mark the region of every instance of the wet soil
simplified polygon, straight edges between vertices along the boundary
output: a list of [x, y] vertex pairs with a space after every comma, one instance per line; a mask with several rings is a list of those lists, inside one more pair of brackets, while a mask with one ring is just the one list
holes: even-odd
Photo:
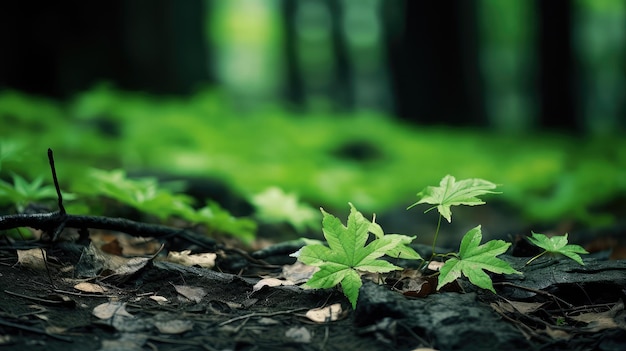
[[[574, 243], [600, 246], [583, 267], [568, 261], [543, 261], [531, 267], [523, 266], [528, 257], [536, 254], [519, 240], [513, 246], [513, 256], [505, 256], [515, 268], [524, 272], [524, 276], [494, 276], [497, 294], [475, 288], [462, 278], [454, 291], [425, 294], [402, 288], [398, 279], [378, 279], [377, 284], [365, 278], [355, 311], [339, 290], [306, 290], [298, 286], [267, 286], [255, 291], [255, 286], [263, 277], [280, 277], [281, 268], [295, 260], [287, 255], [296, 250], [289, 246], [269, 254], [259, 251], [236, 249], [219, 251], [217, 264], [212, 269], [186, 266], [157, 259], [142, 261], [145, 265], [127, 274], [119, 275], [98, 271], [90, 278], [77, 273], [77, 266], [87, 247], [75, 243], [7, 242], [0, 245], [0, 350], [308, 350], [491, 350], [626, 350], [626, 262], [623, 250], [626, 227], [620, 226], [601, 232], [575, 232], [570, 237]], [[487, 214], [482, 218], [469, 217], [464, 222], [468, 227], [491, 218], [492, 236], [487, 232], [485, 240], [498, 238], [513, 242], [520, 231], [509, 231], [507, 227], [519, 226], [505, 218]], [[47, 265], [37, 268], [18, 260], [17, 249], [40, 247], [47, 252]], [[305, 315], [312, 309], [328, 307], [334, 304], [341, 306], [342, 312], [321, 322], [312, 320]], [[80, 282], [91, 282], [107, 289], [103, 292], [85, 292], [74, 287]], [[171, 238], [163, 241], [168, 249], [184, 250], [193, 246]], [[180, 287], [199, 289], [203, 293], [191, 297], [181, 292]], [[426, 258], [430, 255], [428, 246], [417, 245], [416, 249]], [[97, 312], [104, 307], [114, 308], [107, 319]], [[444, 241], [440, 242], [455, 251], [458, 240]], [[394, 218], [381, 218], [392, 228]], [[463, 233], [463, 228], [452, 228]]]
[[[116, 276], [75, 279], [75, 258], [61, 256], [65, 251], [58, 248], [50, 251], [48, 268], [35, 269], [19, 262], [14, 250], [0, 250], [0, 348], [5, 350], [320, 350], [413, 350], [421, 348], [443, 350], [489, 350], [493, 349], [528, 350], [623, 350], [626, 345], [626, 315], [623, 310], [623, 301], [626, 295], [626, 261], [606, 261], [606, 256], [592, 258], [587, 265], [587, 272], [567, 262], [537, 266], [526, 272], [527, 280], [504, 277], [496, 281], [498, 294], [477, 290], [461, 280], [462, 291], [437, 293], [424, 297], [406, 296], [387, 285], [364, 281], [356, 311], [352, 309], [338, 290], [304, 290], [297, 286], [264, 287], [257, 291], [252, 287], [264, 276], [277, 276], [269, 267], [249, 266], [237, 274], [196, 267], [155, 260], [121, 280]], [[577, 308], [600, 316], [609, 314], [614, 324], [591, 325], [569, 319], [568, 308], [573, 311]], [[326, 322], [315, 322], [306, 317], [307, 310], [339, 303], [344, 312]], [[88, 293], [76, 289], [75, 284], [82, 281], [95, 282], [108, 290], [101, 293]], [[97, 307], [108, 303], [118, 304], [110, 319], [96, 314]], [[201, 288], [202, 294], [197, 298], [181, 294], [180, 287]], [[525, 303], [541, 306], [532, 312], [515, 310]], [[524, 260], [509, 258], [514, 266], [521, 269]], [[568, 299], [563, 304], [554, 299]]]
[[[294, 350], [386, 349], [388, 346], [368, 337], [359, 337], [353, 313], [349, 313], [344, 319], [327, 324], [317, 324], [305, 318], [304, 313], [310, 309], [338, 302], [348, 309], [345, 298], [336, 291], [306, 292], [294, 287], [264, 288], [252, 294], [253, 279], [246, 279], [230, 274], [157, 262], [144, 270], [137, 276], [118, 286], [102, 283], [110, 289], [104, 294], [88, 294], [72, 288], [76, 283], [71, 274], [55, 272], [50, 275], [44, 270], [25, 269], [15, 264], [17, 258], [3, 254], [0, 272], [0, 348], [7, 350], [245, 350], [279, 349]], [[112, 300], [125, 303], [125, 310], [133, 317], [121, 322], [100, 319], [93, 315], [94, 307]], [[190, 322], [190, 329], [183, 332], [160, 332], [156, 325], [161, 320]], [[198, 301], [189, 301], [176, 292], [175, 286], [201, 287], [207, 294]], [[148, 297], [161, 295], [168, 301], [160, 304]]]

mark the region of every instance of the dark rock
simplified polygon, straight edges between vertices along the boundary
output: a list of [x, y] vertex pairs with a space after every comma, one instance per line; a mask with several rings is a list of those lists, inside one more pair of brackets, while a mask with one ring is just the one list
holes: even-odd
[[497, 292], [503, 296], [512, 299], [524, 299], [537, 295], [531, 290], [545, 290], [573, 304], [580, 303], [579, 299], [596, 300], [594, 294], [608, 293], [612, 296], [619, 296], [619, 290], [626, 288], [626, 260], [610, 261], [588, 258], [584, 259], [584, 267], [572, 260], [564, 258], [546, 258], [545, 260], [525, 265], [528, 258], [518, 258], [504, 255], [500, 257], [505, 259], [516, 269], [523, 272], [523, 275], [509, 275], [504, 277], [508, 283], [523, 287], [522, 289], [512, 286], [505, 286]]
[[486, 304], [477, 299], [476, 293], [459, 294], [455, 293], [443, 293], [431, 295], [422, 299], [410, 300], [384, 287], [367, 281], [361, 289], [356, 311], [355, 319], [360, 327], [364, 328], [386, 318], [396, 319], [404, 328], [396, 328], [396, 332], [400, 334], [410, 334], [420, 338], [427, 345], [420, 345], [426, 347], [431, 347], [441, 350], [528, 350], [534, 348], [517, 329], [505, 322]]

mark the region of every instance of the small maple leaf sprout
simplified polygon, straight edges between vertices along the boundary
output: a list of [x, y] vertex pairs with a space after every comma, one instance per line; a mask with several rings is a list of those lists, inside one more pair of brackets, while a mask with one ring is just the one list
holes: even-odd
[[464, 275], [469, 279], [471, 283], [481, 288], [489, 290], [495, 293], [491, 279], [483, 270], [499, 274], [523, 274], [510, 266], [510, 264], [496, 257], [502, 254], [512, 245], [501, 240], [491, 240], [479, 246], [482, 239], [481, 226], [479, 225], [466, 233], [461, 242], [458, 257], [454, 257], [446, 261], [441, 268], [437, 290], [449, 283]]
[[462, 205], [472, 206], [484, 204], [486, 203], [476, 196], [492, 193], [500, 193], [492, 190], [498, 186], [488, 181], [477, 178], [462, 180], [457, 182], [453, 176], [447, 175], [440, 181], [439, 187], [428, 186], [416, 195], [421, 199], [408, 207], [407, 210], [419, 204], [425, 203], [435, 205], [423, 212], [425, 213], [435, 208], [439, 211], [439, 216], [432, 247], [432, 254], [429, 263], [436, 256], [435, 249], [441, 223], [441, 217], [445, 218], [450, 224], [452, 215], [451, 210], [451, 206]]
[[[321, 209], [323, 216], [322, 223], [323, 233], [328, 245], [312, 244], [304, 246], [299, 252], [298, 260], [308, 265], [320, 267], [318, 271], [307, 281], [305, 285], [312, 288], [330, 288], [340, 284], [344, 294], [355, 309], [359, 291], [362, 284], [360, 276], [361, 272], [382, 273], [403, 269], [379, 258], [390, 252], [400, 255], [404, 253], [410, 255], [410, 251], [404, 251], [404, 246], [413, 238], [396, 234], [384, 235], [381, 228], [380, 232], [350, 203], [351, 210], [345, 227], [338, 218]], [[376, 233], [376, 238], [368, 243], [369, 233], [372, 229]]]
[[571, 259], [582, 265], [585, 265], [579, 254], [588, 254], [588, 252], [582, 247], [578, 245], [568, 245], [568, 234], [561, 236], [547, 237], [546, 235], [537, 233], [531, 232], [532, 236], [527, 238], [532, 244], [541, 248], [545, 250], [544, 251], [533, 257], [526, 262], [526, 266], [545, 254], [557, 254], [562, 255]]
[[[309, 243], [292, 255], [305, 264], [320, 268], [304, 285], [313, 288], [329, 288], [340, 285], [344, 294], [355, 308], [362, 281], [360, 275], [365, 272], [377, 274], [404, 269], [379, 258], [385, 255], [396, 258], [425, 260], [408, 245], [415, 237], [397, 234], [385, 234], [374, 215], [371, 222], [365, 218], [350, 202], [351, 210], [345, 227], [339, 219], [321, 209], [323, 215], [322, 228], [327, 246], [322, 243]], [[484, 271], [488, 271], [498, 274], [523, 274], [511, 267], [509, 263], [496, 257], [506, 251], [511, 244], [500, 240], [492, 240], [480, 245], [482, 238], [480, 225], [469, 231], [463, 237], [458, 253], [436, 254], [435, 245], [442, 217], [451, 222], [451, 205], [477, 205], [485, 203], [476, 196], [495, 192], [496, 184], [480, 179], [470, 179], [456, 182], [454, 177], [448, 175], [442, 179], [439, 187], [428, 187], [418, 194], [420, 200], [407, 208], [411, 208], [418, 204], [427, 203], [435, 205], [425, 211], [437, 208], [439, 212], [439, 218], [432, 249], [431, 258], [421, 266], [426, 269], [434, 257], [450, 257], [440, 268], [437, 290], [463, 275], [474, 285], [495, 292], [491, 279]], [[375, 238], [368, 243], [369, 234]]]

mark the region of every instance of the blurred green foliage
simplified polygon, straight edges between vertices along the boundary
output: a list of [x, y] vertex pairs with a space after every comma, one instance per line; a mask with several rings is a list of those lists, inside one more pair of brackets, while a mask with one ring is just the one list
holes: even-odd
[[278, 187], [272, 186], [264, 191], [253, 196], [251, 200], [256, 210], [255, 217], [265, 223], [272, 223], [277, 224], [284, 223], [288, 223], [299, 233], [305, 233], [307, 229], [316, 230], [319, 226], [321, 219], [319, 211], [308, 205], [300, 201], [295, 193], [286, 193]]
[[[43, 175], [38, 176], [31, 182], [29, 182], [20, 176], [15, 174], [12, 174], [13, 183], [11, 184], [0, 179], [0, 205], [14, 205], [19, 212], [23, 212], [27, 205], [31, 203], [37, 203], [45, 200], [56, 199], [57, 195], [54, 186], [50, 185], [43, 185]], [[72, 199], [73, 195], [67, 193], [65, 198]]]
[[[249, 199], [273, 186], [298, 195], [304, 201], [316, 206], [339, 209], [349, 200], [366, 211], [382, 212], [392, 206], [407, 206], [418, 189], [438, 181], [444, 174], [454, 174], [461, 178], [486, 178], [502, 185], [503, 198], [514, 205], [531, 221], [578, 220], [590, 224], [605, 224], [612, 220], [603, 214], [592, 212], [592, 207], [626, 195], [626, 141], [618, 139], [575, 138], [557, 134], [499, 135], [483, 130], [457, 129], [406, 125], [385, 116], [364, 112], [347, 115], [325, 112], [302, 115], [272, 105], [246, 114], [238, 110], [237, 102], [217, 91], [203, 90], [188, 98], [158, 97], [119, 91], [102, 86], [78, 95], [73, 101], [61, 103], [12, 92], [0, 93], [0, 115], [2, 147], [0, 175], [6, 178], [9, 170], [28, 179], [50, 174], [44, 151], [50, 146], [55, 152], [59, 176], [64, 189], [78, 193], [88, 190], [79, 186], [80, 180], [89, 179], [90, 169], [122, 169], [128, 172], [139, 170], [163, 171], [180, 175], [219, 177]], [[105, 192], [108, 183], [93, 178], [91, 185]], [[184, 201], [172, 194], [166, 201]], [[159, 201], [159, 189], [151, 189]]]

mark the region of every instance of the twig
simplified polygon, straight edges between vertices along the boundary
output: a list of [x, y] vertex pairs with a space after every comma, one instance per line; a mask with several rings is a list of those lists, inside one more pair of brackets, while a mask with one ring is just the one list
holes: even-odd
[[542, 342], [547, 343], [551, 341], [551, 339], [547, 337], [542, 335], [538, 332], [532, 328], [528, 326], [521, 321], [517, 319], [513, 318], [502, 312], [496, 312], [505, 319], [514, 324], [526, 338], [533, 337], [541, 341]]
[[238, 332], [247, 324], [251, 317], [249, 317], [245, 319], [244, 320], [241, 324], [234, 328], [233, 333], [234, 334], [240, 333]]
[[66, 213], [63, 203], [62, 199], [62, 195], [60, 189], [58, 181], [55, 167], [54, 160], [53, 152], [51, 148], [48, 148], [48, 157], [51, 170], [54, 184], [57, 193], [58, 201], [58, 205], [60, 214], [63, 215]]
[[49, 147], [48, 152], [48, 157], [53, 179], [58, 200], [58, 212], [61, 219], [54, 228], [53, 232], [50, 227], [47, 231], [51, 237], [52, 241], [56, 241], [65, 227], [66, 223], [67, 214], [63, 204], [62, 196], [59, 185], [58, 180], [56, 173], [56, 169], [54, 163], [53, 151]]
[[45, 335], [62, 341], [69, 342], [73, 342], [72, 339], [61, 336], [60, 335], [52, 334], [44, 330], [39, 329], [21, 325], [13, 323], [0, 319], [0, 325], [7, 327], [14, 328], [34, 333]]
[[148, 224], [134, 221], [122, 218], [115, 218], [100, 216], [89, 216], [62, 214], [58, 211], [57, 212], [30, 214], [17, 214], [0, 216], [0, 230], [4, 230], [22, 227], [29, 227], [50, 232], [64, 223], [64, 227], [82, 229], [86, 228], [117, 231], [126, 233], [134, 236], [145, 237], [166, 238], [176, 236], [189, 241], [200, 245], [205, 248], [215, 249], [217, 243], [210, 238], [202, 237], [190, 231], [161, 225]]
[[55, 285], [51, 275], [46, 253], [43, 248], [39, 247], [41, 253], [48, 278], [52, 287], [55, 289], [57, 288]]
[[299, 308], [297, 309], [282, 311], [263, 313], [252, 313], [232, 318], [223, 322], [219, 323], [218, 326], [223, 326], [239, 320], [246, 319], [253, 317], [269, 317], [284, 314], [289, 314], [306, 310], [308, 310], [308, 308]]
[[118, 296], [116, 295], [94, 294], [93, 294], [81, 292], [75, 292], [58, 289], [53, 289], [52, 291], [59, 294], [64, 294], [76, 296], [81, 297], [105, 298], [113, 298]]
[[62, 301], [46, 299], [39, 298], [31, 296], [29, 296], [17, 293], [6, 290], [4, 290], [4, 293], [14, 296], [37, 302], [44, 304], [59, 306], [67, 306], [70, 304], [75, 305], [75, 301], [71, 300], [67, 301]]
[[571, 304], [555, 295], [548, 292], [536, 289], [526, 287], [518, 285], [508, 282], [496, 282], [498, 283], [494, 283], [494, 285], [499, 285], [508, 286], [536, 293], [537, 294], [547, 296], [552, 298], [564, 304], [569, 308], [572, 308], [574, 305]]
[[25, 214], [19, 214], [0, 216], [0, 231], [22, 227], [30, 227], [44, 231], [50, 235], [51, 241], [56, 241], [65, 227], [78, 229], [81, 236], [87, 235], [86, 228], [119, 231], [133, 236], [162, 238], [176, 236], [208, 249], [216, 249], [216, 244], [214, 240], [196, 235], [192, 232], [182, 229], [177, 229], [165, 226], [148, 224], [132, 221], [127, 219], [96, 216], [86, 216], [68, 215], [64, 207], [54, 162], [53, 151], [49, 147], [48, 158], [58, 199], [58, 211], [47, 213]]

